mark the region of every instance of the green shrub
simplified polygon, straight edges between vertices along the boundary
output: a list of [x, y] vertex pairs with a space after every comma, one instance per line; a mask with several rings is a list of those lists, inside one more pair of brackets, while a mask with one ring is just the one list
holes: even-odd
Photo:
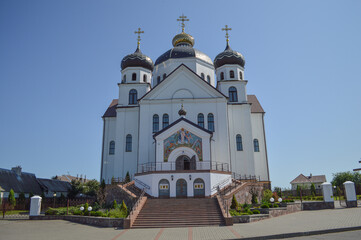
[[114, 200], [112, 206], [113, 209], [116, 209], [117, 207], [117, 203], [115, 199]]
[[252, 207], [252, 205], [250, 204], [244, 203], [242, 206], [244, 209]]
[[119, 209], [113, 209], [109, 211], [107, 215], [109, 216], [107, 217], [114, 218], [125, 218], [127, 217], [127, 213], [124, 213], [124, 211], [122, 211]]
[[273, 204], [274, 209], [275, 208], [278, 208], [280, 206], [277, 204]]
[[103, 216], [103, 212], [101, 211], [91, 211], [90, 214], [90, 216], [99, 216], [99, 217]]
[[75, 210], [74, 210], [72, 214], [75, 215], [81, 215], [84, 213], [79, 209]]
[[126, 205], [123, 199], [120, 209], [120, 210], [126, 214], [128, 213], [128, 210]]
[[50, 208], [45, 211], [45, 215], [56, 215], [57, 211], [55, 209], [51, 208]]
[[254, 215], [255, 214], [260, 214], [260, 211], [255, 209], [255, 210], [252, 211]]
[[230, 209], [229, 212], [231, 216], [238, 216], [239, 214], [239, 212], [233, 209]]
[[272, 197], [273, 194], [271, 190], [267, 189], [263, 191], [263, 199], [261, 199], [265, 202], [269, 202], [271, 197]]
[[236, 195], [233, 195], [232, 200], [232, 202], [230, 208], [232, 209], [236, 209], [238, 206], [239, 205], [237, 200], [235, 196]]
[[94, 211], [98, 211], [101, 207], [98, 202], [94, 202], [94, 203], [92, 207], [93, 212]]
[[268, 203], [264, 203], [259, 207], [264, 208], [270, 208], [270, 205]]

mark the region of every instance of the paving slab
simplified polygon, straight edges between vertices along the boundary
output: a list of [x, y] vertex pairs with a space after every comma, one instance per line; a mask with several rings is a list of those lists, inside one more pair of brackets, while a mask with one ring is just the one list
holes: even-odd
[[361, 229], [361, 207], [349, 209], [338, 209], [314, 211], [304, 211], [251, 223], [243, 224], [236, 224], [232, 226], [222, 226], [175, 228], [132, 229], [127, 230], [112, 228], [103, 228], [79, 224], [61, 220], [52, 220], [48, 221], [34, 220], [0, 220], [0, 239], [13, 240], [24, 239], [31, 240], [54, 239], [52, 240], [68, 239], [87, 240], [91, 239], [114, 240], [126, 239], [129, 240], [136, 240], [140, 239], [145, 240], [156, 240], [173, 239], [177, 240], [186, 239], [196, 240], [256, 238], [261, 239], [266, 236], [270, 236], [274, 239], [285, 237], [296, 236], [308, 236], [309, 232], [316, 231], [320, 234], [329, 231], [343, 231], [352, 228], [357, 229]]

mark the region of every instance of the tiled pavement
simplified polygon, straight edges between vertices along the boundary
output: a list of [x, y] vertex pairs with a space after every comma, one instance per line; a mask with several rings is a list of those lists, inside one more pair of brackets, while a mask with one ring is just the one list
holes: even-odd
[[361, 227], [361, 208], [312, 211], [305, 211], [247, 224], [236, 224], [230, 227], [203, 227], [151, 229], [137, 229], [123, 230], [93, 227], [59, 220], [45, 221], [25, 221], [21, 220], [17, 221], [0, 221], [0, 239], [5, 239], [9, 240], [18, 239], [54, 239], [54, 240], [67, 238], [80, 240], [84, 239], [102, 239], [109, 240], [132, 239], [152, 240], [175, 239], [190, 239], [194, 240], [203, 239], [234, 239], [246, 237], [266, 236], [289, 233], [304, 232], [353, 227]]

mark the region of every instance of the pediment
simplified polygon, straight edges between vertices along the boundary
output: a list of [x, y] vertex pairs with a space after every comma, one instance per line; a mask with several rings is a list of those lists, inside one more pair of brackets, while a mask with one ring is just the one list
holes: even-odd
[[198, 99], [221, 98], [226, 98], [222, 93], [202, 79], [195, 73], [189, 68], [182, 64], [175, 70], [169, 75], [160, 83], [144, 96], [140, 101], [148, 100], [183, 99]]

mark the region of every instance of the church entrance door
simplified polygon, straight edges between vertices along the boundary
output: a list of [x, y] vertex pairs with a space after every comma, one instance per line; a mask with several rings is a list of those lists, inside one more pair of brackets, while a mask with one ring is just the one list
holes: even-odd
[[187, 196], [187, 182], [183, 179], [178, 179], [176, 183], [176, 197], [179, 198], [186, 198]]
[[159, 198], [169, 198], [170, 196], [169, 181], [167, 179], [163, 179], [159, 181]]
[[205, 197], [205, 185], [203, 179], [199, 178], [195, 179], [195, 180], [193, 184], [194, 190], [194, 197], [199, 197], [197, 198]]
[[196, 160], [194, 155], [191, 159], [189, 157], [185, 155], [180, 155], [176, 160], [176, 170], [195, 170], [196, 168]]

